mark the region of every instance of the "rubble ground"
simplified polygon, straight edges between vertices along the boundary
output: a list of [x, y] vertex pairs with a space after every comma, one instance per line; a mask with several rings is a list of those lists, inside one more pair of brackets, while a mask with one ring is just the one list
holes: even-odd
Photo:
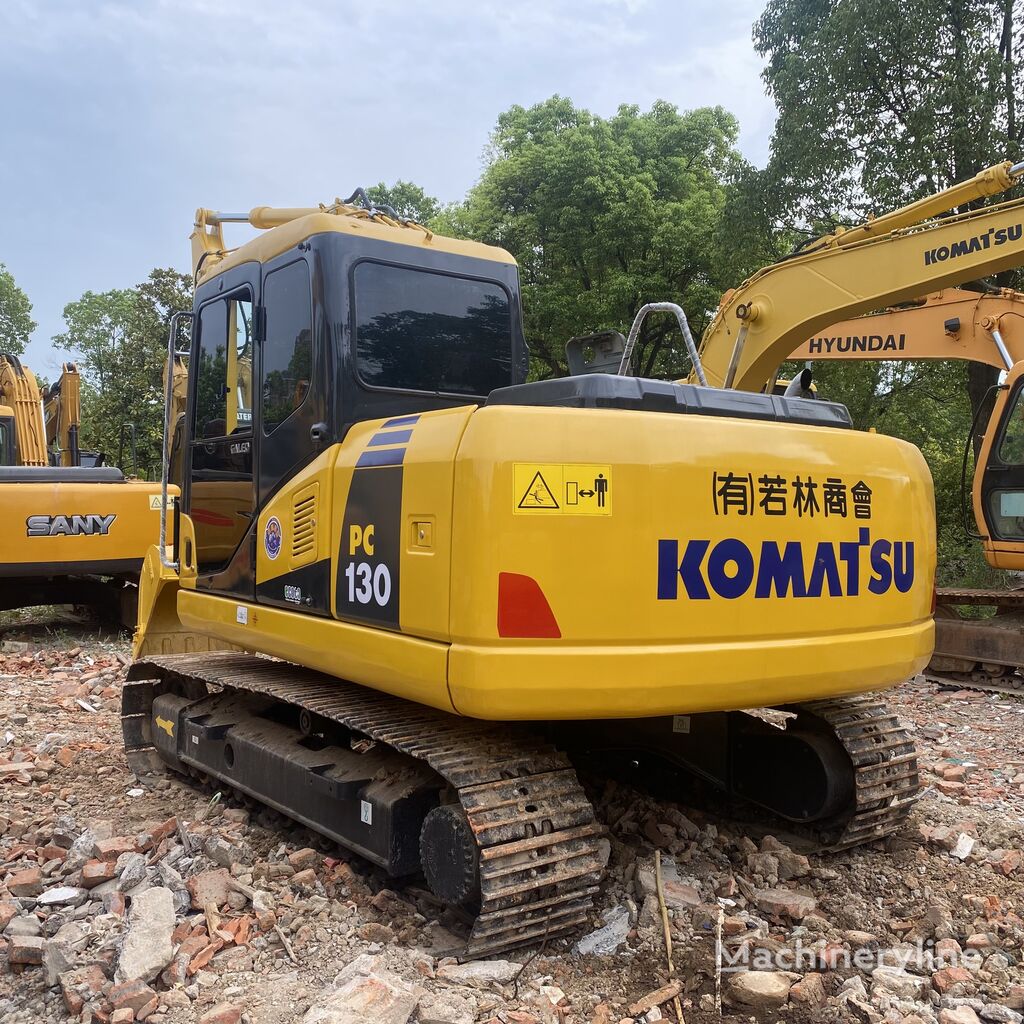
[[[121, 751], [118, 705], [129, 649], [126, 636], [103, 639], [93, 629], [40, 614], [0, 625], [0, 1019], [7, 1024], [67, 1021], [168, 1024], [478, 1024], [614, 1024], [676, 1019], [677, 1004], [689, 1024], [716, 1019], [889, 1022], [893, 1024], [1015, 1024], [1023, 1019], [1024, 700], [975, 692], [950, 693], [917, 679], [891, 692], [891, 701], [917, 737], [926, 789], [907, 827], [881, 844], [842, 853], [804, 853], [794, 842], [602, 779], [593, 793], [611, 833], [611, 868], [588, 932], [495, 959], [459, 964], [457, 928], [416, 879], [395, 882], [365, 862], [258, 806], [169, 776], [147, 789], [130, 774]], [[669, 976], [655, 865], [658, 856], [676, 974]]]

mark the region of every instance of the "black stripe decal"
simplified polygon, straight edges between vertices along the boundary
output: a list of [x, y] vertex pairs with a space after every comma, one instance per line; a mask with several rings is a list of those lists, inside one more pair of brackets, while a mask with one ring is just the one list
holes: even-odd
[[399, 466], [403, 464], [406, 448], [399, 449], [385, 449], [373, 451], [369, 450], [360, 455], [356, 464], [356, 468], [367, 468], [389, 466]]
[[380, 432], [372, 436], [368, 443], [368, 447], [376, 447], [388, 445], [406, 444], [411, 439], [412, 429], [386, 431]]

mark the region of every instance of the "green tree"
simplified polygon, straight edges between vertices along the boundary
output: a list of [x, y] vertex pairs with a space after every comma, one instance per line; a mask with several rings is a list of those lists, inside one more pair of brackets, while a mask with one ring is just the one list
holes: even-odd
[[[685, 307], [695, 337], [699, 337], [722, 292], [758, 265], [759, 246], [744, 249], [722, 233], [731, 196], [746, 167], [735, 148], [738, 127], [733, 117], [719, 107], [683, 112], [659, 100], [645, 113], [635, 106], [623, 106], [608, 120], [574, 106], [569, 99], [555, 96], [528, 109], [517, 105], [501, 115], [490, 141], [485, 172], [464, 203], [444, 209], [434, 221], [435, 228], [506, 247], [518, 260], [523, 291], [524, 323], [535, 377], [564, 373], [564, 345], [571, 337], [613, 327], [626, 333], [638, 308], [648, 301], [673, 300]], [[688, 372], [689, 365], [677, 325], [666, 316], [647, 319], [633, 363], [639, 373], [670, 376]]]
[[419, 185], [399, 179], [390, 187], [382, 181], [366, 190], [368, 196], [375, 204], [391, 206], [402, 219], [408, 219], [426, 225], [437, 216], [441, 208], [437, 199], [426, 194]]
[[0, 351], [17, 355], [22, 354], [37, 324], [31, 317], [32, 305], [24, 291], [17, 285], [13, 276], [2, 262], [0, 265]]
[[88, 292], [64, 308], [65, 331], [53, 339], [57, 347], [73, 352], [82, 374], [82, 447], [105, 452], [109, 461], [120, 461], [130, 471], [130, 435], [135, 428], [139, 474], [153, 478], [160, 473], [164, 410], [164, 373], [169, 319], [174, 310], [191, 308], [191, 278], [170, 269], [156, 269], [137, 288], [113, 290], [99, 294]]
[[770, 147], [773, 182], [786, 207], [814, 220], [889, 209], [970, 177], [995, 161], [1020, 158], [1024, 133], [1024, 84], [1018, 68], [1024, 37], [1024, 27], [1015, 16], [1015, 0], [949, 0], [941, 5], [919, 0], [770, 0], [754, 29], [755, 48], [768, 62], [763, 77], [780, 111]]

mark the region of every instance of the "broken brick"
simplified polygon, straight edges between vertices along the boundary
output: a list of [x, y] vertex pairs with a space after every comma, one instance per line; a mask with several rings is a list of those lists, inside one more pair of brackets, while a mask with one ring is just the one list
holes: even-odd
[[11, 895], [21, 897], [31, 897], [39, 895], [42, 891], [42, 875], [39, 867], [33, 867], [9, 874], [4, 882]]
[[99, 860], [116, 862], [122, 854], [127, 853], [139, 852], [137, 840], [132, 837], [121, 836], [97, 841], [94, 846], [94, 857]]
[[135, 979], [114, 986], [106, 996], [115, 1009], [120, 1009], [128, 1006], [133, 1012], [137, 1011], [152, 999], [155, 994], [152, 988], [140, 979]]

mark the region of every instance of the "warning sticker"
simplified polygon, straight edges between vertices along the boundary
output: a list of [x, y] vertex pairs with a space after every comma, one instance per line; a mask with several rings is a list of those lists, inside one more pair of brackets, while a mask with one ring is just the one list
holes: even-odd
[[161, 494], [149, 495], [149, 510], [161, 511], [163, 502]]
[[612, 512], [612, 471], [609, 465], [551, 464], [534, 464], [516, 463], [513, 467], [513, 510], [515, 514], [560, 515], [597, 515], [610, 516]]

